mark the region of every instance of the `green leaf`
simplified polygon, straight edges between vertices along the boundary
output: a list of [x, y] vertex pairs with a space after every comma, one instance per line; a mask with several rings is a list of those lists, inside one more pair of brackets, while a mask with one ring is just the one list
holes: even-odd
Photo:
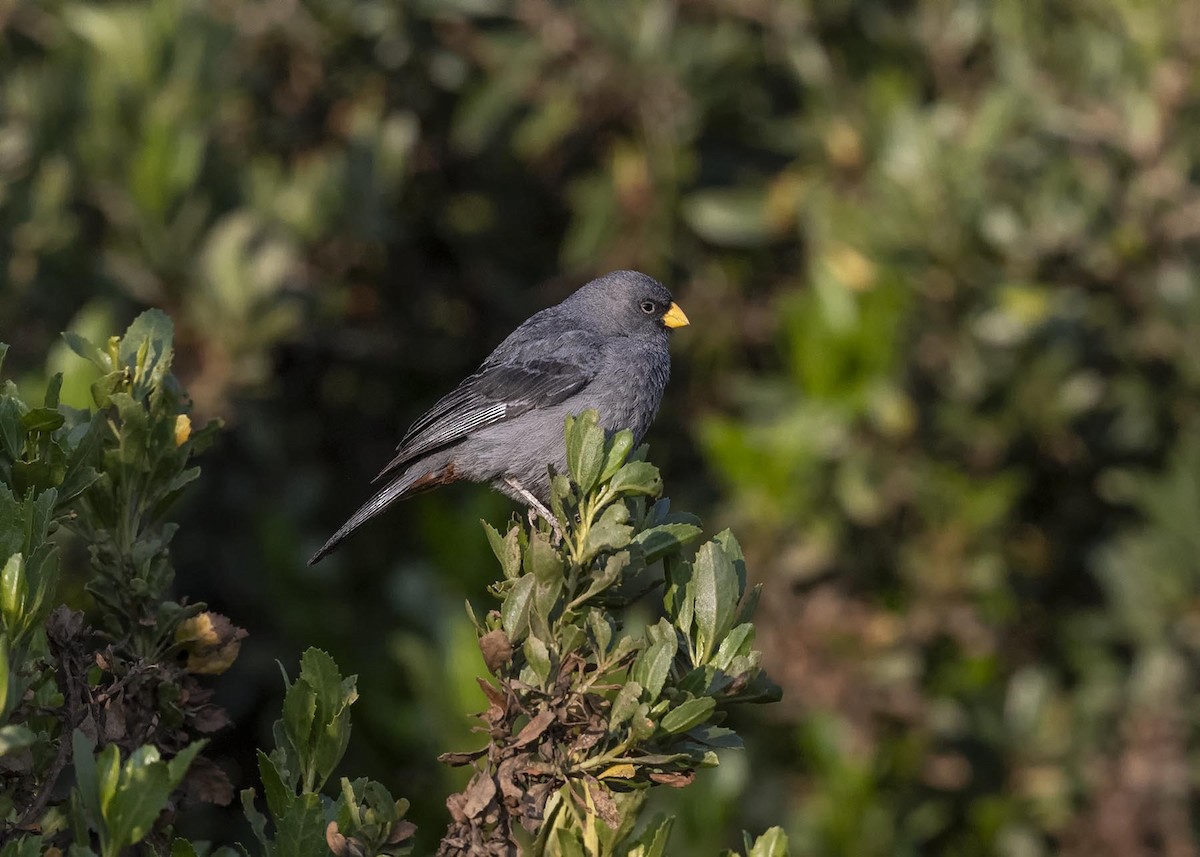
[[22, 552], [25, 543], [24, 505], [16, 500], [13, 494], [5, 484], [0, 483], [0, 557], [8, 558], [14, 554]]
[[697, 696], [704, 695], [714, 695], [733, 681], [711, 665], [703, 665], [694, 668], [681, 678], [676, 686], [677, 690]]
[[688, 731], [688, 738], [697, 742], [714, 748], [740, 750], [745, 748], [740, 736], [731, 729], [710, 724], [702, 724], [694, 727]]
[[612, 639], [613, 631], [613, 623], [606, 612], [594, 608], [588, 611], [587, 620], [595, 646], [596, 652], [602, 657], [607, 652]]
[[121, 464], [142, 468], [151, 448], [150, 427], [148, 413], [141, 403], [128, 392], [113, 393], [111, 401], [116, 407], [122, 423], [121, 427], [119, 453]]
[[687, 637], [691, 637], [695, 603], [695, 586], [692, 564], [672, 555], [668, 555], [664, 560], [665, 577], [664, 606], [668, 616], [672, 618], [677, 628]]
[[362, 826], [362, 820], [359, 806], [360, 800], [356, 794], [356, 786], [360, 792], [364, 781], [360, 778], [352, 783], [348, 778], [343, 776], [340, 781], [341, 797], [340, 795], [339, 827], [344, 828], [353, 825], [354, 830]]
[[614, 434], [609, 442], [604, 461], [598, 480], [600, 484], [608, 482], [611, 478], [623, 465], [633, 445], [633, 433], [626, 429], [622, 429]]
[[320, 794], [305, 793], [298, 796], [285, 816], [277, 821], [276, 839], [274, 853], [274, 857], [328, 857], [329, 852], [325, 844], [324, 834], [326, 825]]
[[16, 461], [22, 457], [24, 442], [26, 434], [22, 419], [21, 408], [16, 399], [8, 395], [0, 396], [0, 450], [11, 460]]
[[53, 375], [48, 383], [43, 403], [44, 408], [57, 412], [60, 400], [61, 389], [63, 382], [63, 373], [58, 372]]
[[620, 495], [633, 494], [657, 497], [661, 494], [662, 488], [661, 476], [656, 466], [644, 461], [630, 461], [620, 468], [609, 483], [608, 487], [610, 491]]
[[0, 341], [0, 371], [2, 371], [4, 360], [6, 356], [9, 349], [9, 344]]
[[295, 799], [295, 794], [291, 788], [285, 785], [279, 770], [269, 756], [260, 749], [257, 753], [259, 771], [268, 808], [272, 815], [276, 818], [281, 818], [287, 813]]
[[21, 417], [22, 424], [28, 433], [39, 432], [48, 433], [60, 428], [65, 422], [65, 417], [61, 412], [48, 408], [42, 407], [31, 409]]
[[621, 725], [630, 719], [637, 710], [642, 692], [642, 686], [635, 680], [631, 679], [626, 682], [618, 693], [612, 705], [609, 720], [609, 729], [614, 732]]
[[173, 335], [173, 323], [167, 314], [157, 309], [150, 309], [140, 314], [131, 324], [121, 339], [118, 356], [121, 366], [141, 369], [144, 376], [154, 374], [156, 381], [170, 366]]
[[755, 841], [746, 857], [788, 857], [788, 839], [782, 828], [777, 826], [769, 829]]
[[636, 842], [627, 852], [627, 857], [664, 857], [675, 817], [658, 814], [652, 820], [645, 830], [640, 834]]
[[742, 603], [738, 611], [736, 622], [738, 624], [750, 623], [756, 611], [763, 587], [763, 583], [757, 583], [743, 599]]
[[[538, 582], [535, 588], [533, 599], [533, 614], [531, 614], [531, 627], [548, 627], [554, 610], [557, 605], [564, 586], [563, 577], [555, 576], [544, 582]], [[536, 615], [541, 621], [541, 625], [534, 625], [533, 619]]]
[[173, 790], [183, 779], [195, 758], [207, 744], [207, 738], [192, 742], [178, 752], [173, 758], [166, 762], [170, 786]]
[[556, 852], [559, 857], [589, 857], [586, 853], [578, 832], [567, 828], [559, 827], [554, 830]]
[[310, 735], [313, 728], [317, 703], [316, 695], [308, 682], [297, 679], [286, 690], [283, 706], [283, 721], [286, 733], [295, 748], [302, 756], [301, 763], [307, 766], [307, 749]]
[[106, 427], [106, 421], [98, 415], [92, 415], [86, 424], [76, 425], [69, 434], [69, 442], [73, 445], [67, 460], [64, 477], [59, 487], [58, 503], [63, 504], [81, 494], [98, 478], [98, 473], [91, 465], [101, 444], [101, 436]]
[[648, 716], [648, 704], [641, 703], [632, 717], [630, 725], [630, 735], [634, 742], [639, 742], [647, 740], [652, 736], [655, 730], [655, 724]]
[[541, 686], [545, 686], [549, 678], [551, 666], [550, 655], [546, 645], [540, 638], [531, 635], [525, 639], [524, 650], [527, 662], [540, 681]]
[[98, 822], [101, 818], [99, 799], [99, 781], [93, 742], [77, 727], [72, 733], [72, 748], [77, 788], [84, 806], [90, 816]]
[[57, 496], [55, 490], [51, 488], [37, 496], [30, 507], [28, 542], [28, 547], [31, 553], [48, 537], [51, 524], [53, 520], [53, 511]]
[[585, 591], [572, 601], [577, 605], [582, 605], [595, 596], [608, 589], [619, 581], [622, 574], [630, 564], [632, 557], [628, 550], [615, 553], [608, 557], [602, 570], [594, 574], [590, 583]]
[[533, 575], [529, 574], [519, 578], [503, 602], [501, 609], [502, 626], [512, 642], [516, 642], [522, 638], [528, 630], [530, 610], [533, 592], [537, 581]]
[[564, 657], [574, 651], [583, 643], [587, 636], [585, 631], [581, 626], [563, 622], [558, 627], [558, 649], [560, 657]]
[[605, 509], [599, 520], [592, 524], [586, 535], [582, 559], [587, 562], [603, 551], [615, 551], [627, 546], [630, 542], [633, 529], [628, 523], [630, 513], [624, 503], [615, 503]]
[[[318, 776], [315, 786], [319, 791], [342, 759], [349, 742], [351, 727], [350, 713], [343, 708], [337, 715], [323, 727], [318, 726], [318, 738], [314, 758], [314, 762]], [[357, 698], [356, 691], [353, 698]], [[348, 679], [350, 683], [354, 679]]]
[[171, 846], [170, 857], [199, 857], [192, 843], [186, 840], [177, 838], [173, 842]]
[[93, 400], [98, 408], [107, 408], [112, 404], [114, 395], [122, 388], [127, 378], [127, 373], [122, 369], [118, 369], [103, 376], [92, 383], [90, 390]]
[[[24, 558], [21, 553], [16, 553], [9, 557], [0, 574], [0, 613], [3, 617], [6, 626], [14, 635], [19, 629], [27, 595], [27, 588]], [[0, 706], [4, 697], [0, 694]]]
[[691, 699], [672, 709], [663, 717], [659, 724], [662, 729], [671, 734], [684, 732], [706, 721], [714, 710], [716, 701], [711, 697], [700, 697]]
[[754, 626], [749, 623], [743, 623], [734, 627], [721, 643], [718, 651], [711, 661], [712, 665], [723, 670], [728, 670], [734, 658], [740, 655], [745, 656], [748, 652], [754, 640]]
[[331, 721], [338, 710], [343, 707], [342, 678], [336, 663], [329, 654], [316, 648], [310, 647], [302, 655], [300, 666], [300, 680], [307, 683], [314, 690], [315, 700], [313, 717], [314, 725], [318, 729]]
[[255, 791], [251, 789], [243, 789], [240, 794], [244, 814], [255, 835], [268, 857], [275, 857], [275, 850], [266, 832], [268, 819], [258, 810], [254, 803], [255, 799]]
[[9, 658], [9, 640], [7, 631], [0, 630], [0, 719], [6, 717], [9, 710], [10, 681], [12, 676], [12, 670]]
[[[118, 747], [114, 744], [110, 744], [101, 751], [96, 761], [97, 782], [100, 813], [101, 817], [108, 818], [108, 809], [117, 792], [120, 782], [121, 774], [120, 757]], [[156, 755], [158, 750], [151, 748]]]
[[747, 583], [747, 574], [744, 555], [739, 543], [731, 530], [726, 529], [715, 535], [714, 540], [719, 543], [722, 549], [733, 565], [738, 581], [737, 597], [739, 601], [745, 592]]
[[595, 409], [588, 409], [573, 419], [568, 418], [565, 430], [568, 468], [573, 480], [585, 495], [595, 487], [605, 461], [604, 432], [598, 425], [599, 415]]
[[573, 493], [570, 481], [565, 475], [555, 473], [551, 480], [551, 511], [557, 520], [564, 524], [570, 521], [564, 505], [573, 497]]
[[505, 536], [501, 537], [497, 530], [485, 521], [481, 521], [493, 552], [501, 566], [505, 578], [512, 579], [519, 575], [521, 567], [521, 550], [518, 537], [520, 528], [516, 526], [511, 527]]
[[701, 528], [692, 524], [670, 523], [643, 530], [634, 536], [633, 541], [641, 545], [646, 563], [652, 563], [668, 553], [676, 553], [683, 547], [698, 537], [702, 532]]
[[524, 568], [527, 574], [531, 574], [540, 582], [546, 583], [562, 579], [563, 571], [563, 560], [559, 553], [551, 546], [547, 537], [540, 532], [535, 532], [530, 537], [529, 544], [524, 557]]
[[697, 653], [698, 663], [706, 663], [717, 649], [721, 640], [729, 629], [737, 606], [738, 594], [738, 579], [733, 564], [728, 556], [714, 540], [702, 545], [698, 552], [692, 570], [695, 587], [695, 624], [697, 632]]
[[657, 699], [662, 690], [677, 652], [678, 645], [675, 631], [668, 620], [663, 618], [658, 625], [659, 635], [636, 660], [631, 674], [650, 695], [651, 705]]
[[99, 347], [84, 337], [73, 332], [67, 331], [62, 334], [64, 340], [70, 349], [79, 356], [91, 362], [106, 373], [113, 371], [112, 361], [108, 354]]
[[539, 849], [538, 841], [533, 834], [528, 831], [520, 824], [516, 824], [511, 827], [509, 835], [517, 846], [517, 853], [520, 855], [532, 855], [545, 852]]
[[[104, 785], [102, 777], [101, 807], [113, 847], [120, 848], [140, 842], [148, 834], [159, 814], [165, 806], [174, 785], [171, 780], [168, 764], [162, 761], [156, 748], [152, 746], [143, 746], [133, 752], [123, 768], [118, 787], [106, 803]], [[100, 764], [103, 770], [103, 753]], [[115, 753], [115, 745], [109, 745]]]

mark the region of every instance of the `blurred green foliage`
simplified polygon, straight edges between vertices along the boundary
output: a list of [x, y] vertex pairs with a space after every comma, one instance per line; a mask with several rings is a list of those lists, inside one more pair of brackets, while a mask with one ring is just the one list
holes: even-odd
[[[447, 490], [406, 504], [315, 573], [301, 561], [361, 495], [405, 423], [467, 372], [519, 321], [595, 272], [635, 266], [667, 281], [694, 323], [675, 340], [675, 377], [651, 439], [670, 494], [710, 520], [734, 525], [764, 593], [757, 644], [785, 696], [777, 711], [739, 724], [750, 749], [745, 767], [725, 764], [675, 796], [673, 846], [697, 854], [740, 843], [734, 831], [784, 824], [795, 852], [814, 855], [1190, 853], [1195, 850], [1200, 502], [1200, 188], [1200, 18], [1195, 3], [827, 0], [586, 0], [562, 5], [543, 0], [150, 0], [134, 3], [9, 0], [0, 14], [0, 337], [12, 343], [9, 364], [40, 378], [67, 367], [60, 350], [43, 357], [64, 326], [96, 339], [149, 303], [167, 309], [179, 323], [177, 367], [200, 412], [231, 421], [171, 547], [182, 587], [245, 622], [264, 648], [239, 660], [226, 702], [240, 728], [211, 745], [242, 786], [277, 705], [273, 662], [312, 642], [327, 649], [370, 690], [356, 709], [355, 766], [409, 796], [423, 832], [443, 829], [441, 796], [463, 785], [434, 764], [435, 747], [467, 745], [461, 714], [484, 706], [472, 678], [480, 667], [460, 598], [482, 598], [487, 551], [474, 520], [500, 520], [510, 507], [483, 489]], [[62, 401], [81, 407], [96, 376], [68, 373]]]

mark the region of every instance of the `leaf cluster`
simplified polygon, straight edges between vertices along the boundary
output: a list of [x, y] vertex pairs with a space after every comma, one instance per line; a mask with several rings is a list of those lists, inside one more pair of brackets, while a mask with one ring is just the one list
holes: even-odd
[[[0, 390], [0, 753], [0, 841], [17, 847], [19, 831], [41, 831], [34, 839], [46, 847], [71, 841], [77, 848], [110, 855], [168, 827], [172, 793], [180, 786], [192, 801], [229, 802], [231, 787], [223, 771], [197, 755], [205, 742], [196, 739], [229, 723], [197, 676], [215, 670], [194, 659], [197, 647], [222, 654], [223, 669], [232, 663], [245, 632], [198, 604], [177, 603], [169, 598], [172, 569], [168, 546], [175, 527], [164, 519], [167, 508], [198, 472], [188, 461], [208, 444], [216, 424], [192, 433], [186, 398], [170, 374], [173, 329], [163, 313], [149, 310], [100, 348], [75, 335], [66, 335], [70, 347], [93, 362], [103, 373], [92, 387], [95, 410], [73, 410], [59, 401], [63, 375], [52, 376], [40, 406], [30, 406], [10, 380]], [[89, 559], [85, 589], [94, 601], [89, 619], [58, 604], [59, 546], [72, 538], [86, 545]], [[69, 799], [61, 798], [60, 779], [73, 770], [76, 786]]]
[[[686, 786], [699, 768], [717, 765], [717, 750], [741, 747], [737, 734], [722, 725], [730, 703], [775, 700], [778, 692], [760, 668], [751, 621], [759, 589], [748, 587], [744, 559], [736, 541], [728, 531], [703, 544], [690, 558], [684, 551], [703, 532], [694, 516], [671, 512], [657, 469], [645, 460], [645, 448], [634, 451], [628, 430], [606, 435], [595, 411], [587, 411], [565, 423], [568, 472], [551, 477], [551, 508], [556, 521], [527, 529], [515, 523], [504, 535], [484, 524], [504, 578], [491, 588], [500, 605], [476, 623], [481, 649], [497, 684], [480, 681], [490, 705], [481, 716], [491, 744], [479, 751], [444, 756], [452, 764], [476, 763], [476, 773], [465, 791], [447, 801], [454, 819], [442, 846], [445, 854], [456, 848], [498, 854], [518, 845], [529, 853], [625, 854], [656, 840], [653, 830], [632, 835], [645, 789], [656, 784]], [[662, 614], [656, 622], [638, 624], [630, 619], [647, 606]]]
[[241, 793], [242, 806], [266, 857], [322, 857], [331, 851], [338, 857], [367, 857], [408, 854], [416, 827], [404, 819], [409, 802], [394, 799], [382, 784], [361, 778], [353, 781], [343, 777], [336, 800], [321, 796], [320, 791], [344, 755], [351, 733], [349, 708], [358, 697], [355, 676], [343, 678], [331, 656], [312, 647], [303, 654], [297, 679], [291, 682], [284, 676], [286, 688], [282, 716], [272, 728], [276, 747], [270, 754], [258, 750], [258, 767], [274, 833], [268, 834], [268, 817], [256, 808], [256, 792], [250, 788]]

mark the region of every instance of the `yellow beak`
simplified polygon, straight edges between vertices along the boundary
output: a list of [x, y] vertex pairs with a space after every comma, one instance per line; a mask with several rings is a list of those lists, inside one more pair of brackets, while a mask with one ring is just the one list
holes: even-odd
[[686, 326], [690, 323], [686, 315], [676, 302], [672, 302], [670, 306], [662, 317], [662, 323], [669, 328], [676, 328]]

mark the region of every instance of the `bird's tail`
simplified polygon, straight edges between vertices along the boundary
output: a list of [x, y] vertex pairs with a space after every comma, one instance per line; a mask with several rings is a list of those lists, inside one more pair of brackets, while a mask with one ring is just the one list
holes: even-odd
[[366, 522], [377, 515], [394, 502], [438, 485], [454, 480], [453, 466], [447, 464], [436, 468], [416, 467], [410, 468], [389, 482], [346, 521], [308, 561], [308, 565], [314, 565], [326, 555], [336, 549], [344, 539]]

